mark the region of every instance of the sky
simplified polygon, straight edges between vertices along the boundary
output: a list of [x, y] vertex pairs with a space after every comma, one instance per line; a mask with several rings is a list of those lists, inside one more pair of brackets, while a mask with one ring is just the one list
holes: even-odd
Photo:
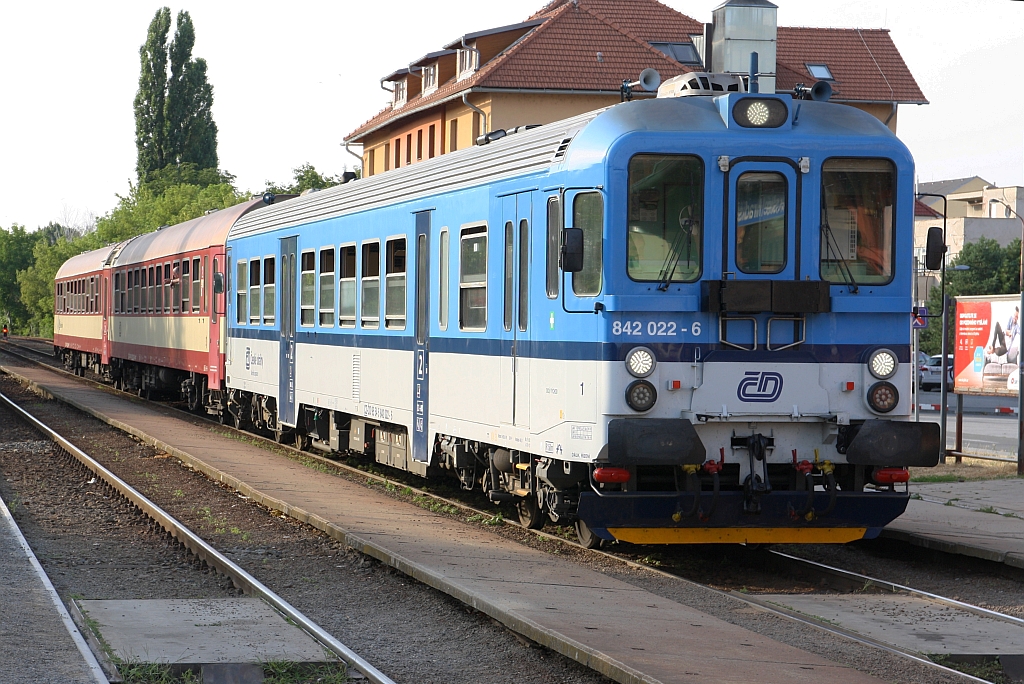
[[[379, 111], [387, 101], [378, 79], [465, 33], [523, 21], [547, 0], [411, 2], [396, 0], [318, 2], [302, 0], [287, 2], [204, 0], [193, 5], [169, 5], [173, 14], [188, 9], [196, 29], [194, 56], [207, 59], [213, 89], [221, 168], [235, 175], [239, 189], [261, 191], [269, 181], [289, 182], [294, 168], [306, 162], [334, 176], [358, 163], [341, 145], [343, 137]], [[79, 225], [109, 212], [134, 181], [135, 158], [133, 100], [138, 87], [140, 47], [155, 11], [166, 3], [147, 0], [58, 1], [9, 3], [0, 26], [0, 227], [21, 224], [32, 230], [52, 221]], [[1009, 0], [900, 0], [890, 3], [854, 0], [776, 0], [780, 26], [887, 28], [931, 105], [899, 107], [897, 132], [914, 153], [921, 182], [979, 175], [997, 185], [1024, 185], [1024, 97], [1018, 83], [1024, 25], [1024, 2]], [[718, 0], [663, 0], [668, 6], [707, 23]]]

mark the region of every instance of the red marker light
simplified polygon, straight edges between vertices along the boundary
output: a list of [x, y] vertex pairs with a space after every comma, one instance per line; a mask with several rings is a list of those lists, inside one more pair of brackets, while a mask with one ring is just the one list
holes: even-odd
[[847, 381], [842, 383], [842, 390], [847, 392], [854, 391], [855, 387], [855, 381]]
[[909, 471], [904, 468], [894, 468], [887, 468], [875, 469], [872, 475], [872, 479], [879, 484], [905, 483], [909, 481]]
[[596, 468], [593, 474], [594, 480], [600, 483], [624, 483], [630, 481], [630, 472], [624, 468], [610, 467]]
[[682, 385], [681, 380], [667, 380], [667, 388], [669, 391], [673, 391], [681, 389]]

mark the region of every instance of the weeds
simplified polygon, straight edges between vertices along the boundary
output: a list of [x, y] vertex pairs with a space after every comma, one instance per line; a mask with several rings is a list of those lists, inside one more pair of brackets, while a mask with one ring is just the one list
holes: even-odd
[[997, 658], [971, 663], [960, 662], [947, 655], [941, 655], [935, 654], [928, 657], [935, 663], [996, 684], [1010, 684], [1011, 680], [1006, 675], [1002, 666]]
[[986, 506], [979, 509], [977, 511], [984, 513], [997, 514], [998, 516], [999, 512], [995, 507], [991, 506]]

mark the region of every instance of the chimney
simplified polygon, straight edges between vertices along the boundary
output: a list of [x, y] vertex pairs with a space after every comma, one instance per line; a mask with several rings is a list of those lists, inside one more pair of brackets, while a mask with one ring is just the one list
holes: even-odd
[[713, 11], [713, 24], [709, 27], [711, 52], [710, 69], [713, 73], [748, 74], [751, 62], [750, 55], [753, 51], [758, 53], [760, 93], [775, 93], [777, 21], [777, 6], [767, 0], [727, 0]]

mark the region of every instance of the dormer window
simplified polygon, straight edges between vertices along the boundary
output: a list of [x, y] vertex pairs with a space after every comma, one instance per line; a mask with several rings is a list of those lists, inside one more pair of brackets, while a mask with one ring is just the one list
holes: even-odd
[[808, 71], [813, 78], [820, 80], [832, 81], [834, 78], [828, 66], [824, 64], [806, 64]]
[[462, 80], [473, 74], [479, 68], [478, 59], [478, 54], [476, 50], [470, 49], [459, 49], [457, 52], [458, 66], [458, 80]]
[[422, 85], [423, 93], [427, 94], [437, 89], [438, 85], [437, 81], [438, 73], [438, 65], [436, 62], [427, 66], [423, 67], [422, 74]]
[[405, 79], [394, 82], [394, 88], [393, 99], [394, 107], [401, 107], [406, 103], [407, 97], [407, 85]]

